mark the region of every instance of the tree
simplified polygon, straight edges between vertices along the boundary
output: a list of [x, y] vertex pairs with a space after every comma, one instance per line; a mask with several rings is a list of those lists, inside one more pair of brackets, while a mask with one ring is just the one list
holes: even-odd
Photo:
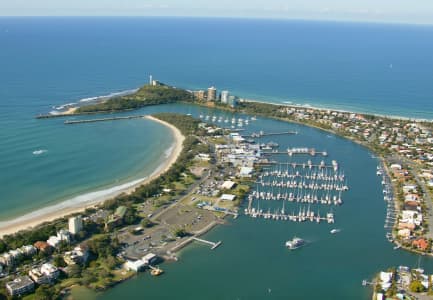
[[138, 217], [137, 216], [136, 210], [131, 207], [126, 212], [124, 218], [124, 222], [129, 225], [131, 225], [137, 222]]
[[175, 228], [172, 232], [174, 236], [182, 238], [183, 237], [187, 236], [189, 233], [185, 230], [187, 229], [180, 227], [176, 227], [178, 228]]
[[46, 285], [42, 285], [36, 289], [35, 295], [35, 299], [42, 300], [50, 300], [55, 298], [55, 294], [54, 289]]
[[144, 218], [141, 222], [141, 226], [144, 228], [152, 227], [154, 225], [152, 221], [151, 222], [148, 218]]
[[417, 293], [423, 292], [425, 288], [424, 287], [420, 281], [418, 280], [413, 280], [410, 284], [409, 289], [410, 287], [410, 291]]
[[105, 235], [101, 236], [92, 239], [87, 242], [90, 251], [98, 257], [106, 257], [110, 255], [114, 255], [119, 245], [117, 239], [113, 238], [112, 240], [108, 234]]
[[0, 253], [6, 252], [7, 250], [7, 244], [2, 240], [0, 240]]
[[114, 269], [114, 267], [116, 267], [118, 263], [115, 257], [110, 255], [110, 256], [107, 257], [106, 260], [107, 267], [110, 269]]
[[98, 279], [91, 271], [87, 269], [82, 272], [82, 282], [84, 285], [88, 285], [97, 281]]
[[58, 267], [66, 267], [67, 265], [64, 260], [62, 256], [58, 255], [55, 255], [53, 258], [54, 265]]
[[70, 278], [77, 278], [81, 277], [81, 268], [80, 266], [76, 264], [71, 264], [73, 265], [68, 266], [68, 274]]

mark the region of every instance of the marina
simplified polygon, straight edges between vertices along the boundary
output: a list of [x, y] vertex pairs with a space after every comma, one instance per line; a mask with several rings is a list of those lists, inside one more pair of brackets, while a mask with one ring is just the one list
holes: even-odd
[[[326, 151], [320, 152], [308, 147], [287, 148], [287, 152], [278, 151], [280, 144], [273, 142], [260, 144], [260, 150], [272, 149], [272, 152], [261, 152], [261, 155], [270, 156], [281, 154], [288, 154], [288, 159], [268, 162], [270, 166], [263, 165], [261, 171], [257, 176], [253, 191], [248, 196], [248, 206], [244, 210], [245, 215], [250, 217], [284, 221], [301, 222], [307, 221], [317, 223], [325, 222], [332, 225], [335, 221], [334, 214], [331, 209], [321, 213], [321, 206], [338, 206], [343, 205], [342, 194], [349, 189], [345, 175], [339, 168], [339, 163], [333, 159], [329, 165], [323, 160], [317, 163], [310, 160], [305, 162], [291, 161], [291, 157], [298, 154], [315, 156], [316, 154], [329, 155]], [[249, 137], [258, 138], [264, 135], [264, 131], [260, 129], [259, 134], [244, 135], [243, 137]]]
[[[381, 177], [381, 183], [383, 190], [383, 199], [386, 204], [386, 211], [385, 222], [384, 226], [386, 234], [384, 235], [389, 242], [393, 243], [395, 242], [392, 231], [398, 219], [398, 212], [395, 205], [395, 198], [393, 193], [392, 184], [385, 170], [385, 165], [381, 164], [377, 166], [376, 175]], [[400, 249], [399, 245], [393, 248], [395, 250]]]
[[245, 209], [245, 215], [249, 216], [253, 218], [260, 218], [274, 220], [297, 222], [303, 222], [307, 221], [316, 223], [320, 223], [324, 221], [329, 224], [335, 223], [334, 215], [332, 212], [328, 212], [325, 216], [321, 217], [320, 212], [315, 213], [309, 206], [307, 210], [304, 205], [304, 208], [299, 207], [299, 212], [296, 214], [295, 212], [286, 214], [283, 208], [281, 211], [276, 210], [272, 213], [270, 209], [266, 212], [259, 208], [249, 208]]
[[[331, 224], [335, 223], [334, 211], [328, 209], [324, 212], [323, 206], [339, 206], [343, 204], [342, 194], [349, 189], [344, 172], [340, 170], [338, 162], [333, 159], [329, 165], [323, 159], [318, 163], [311, 160], [306, 162], [292, 161], [279, 161], [273, 161], [266, 165], [262, 165], [261, 170], [257, 175], [257, 179], [254, 184], [254, 188], [248, 196], [248, 205], [244, 210], [245, 215], [254, 218], [259, 218], [280, 221], [326, 223]], [[289, 160], [293, 154], [309, 154], [314, 156], [317, 152], [311, 148], [305, 147], [301, 148], [288, 148]], [[278, 149], [271, 152], [260, 153], [269, 156], [281, 153], [278, 151], [279, 143], [271, 142], [260, 146], [262, 150], [264, 145], [269, 148]], [[323, 156], [327, 156], [327, 152], [323, 152]]]
[[263, 152], [264, 155], [275, 155], [280, 154], [292, 156], [295, 155], [308, 155], [312, 156], [321, 155], [325, 157], [329, 155], [328, 154], [327, 151], [318, 151], [313, 148], [312, 149], [306, 148], [293, 148], [291, 149], [287, 149], [287, 151], [277, 151], [277, 150], [269, 152]]
[[[247, 116], [243, 118], [241, 117], [234, 117], [230, 118], [229, 116], [225, 115], [206, 115], [200, 114], [199, 117], [202, 120], [208, 123], [212, 123], [215, 124], [220, 125], [224, 124], [224, 129], [230, 129], [238, 131], [242, 131], [244, 129], [241, 127], [247, 126], [251, 124], [251, 122], [255, 121], [258, 119], [255, 117], [251, 117]], [[226, 127], [229, 126], [231, 127]]]

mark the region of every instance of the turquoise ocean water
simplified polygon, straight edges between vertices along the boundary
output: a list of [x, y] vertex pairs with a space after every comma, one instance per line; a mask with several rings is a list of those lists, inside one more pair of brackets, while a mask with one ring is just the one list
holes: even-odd
[[[205, 88], [212, 85], [229, 90], [243, 97], [275, 102], [288, 102], [410, 117], [433, 119], [433, 27], [421, 26], [250, 20], [159, 18], [0, 18], [0, 221], [64, 200], [125, 183], [150, 174], [165, 157], [164, 151], [170, 147], [172, 139], [165, 127], [145, 120], [138, 120], [64, 127], [61, 120], [34, 120], [35, 115], [48, 112], [54, 106], [135, 88], [146, 82], [149, 74], [163, 81], [186, 88]], [[227, 226], [220, 227], [207, 236], [212, 239], [224, 239], [224, 246], [211, 254], [206, 247], [192, 246], [183, 251], [180, 263], [164, 266], [168, 273], [155, 281], [145, 274], [100, 296], [104, 299], [116, 299], [125, 293], [130, 299], [142, 293], [153, 297], [204, 299], [242, 299], [274, 297], [341, 299], [351, 297], [365, 300], [370, 290], [360, 287], [360, 280], [370, 277], [380, 268], [401, 263], [414, 266], [418, 259], [414, 256], [393, 250], [384, 237], [385, 206], [381, 197], [380, 183], [374, 174], [376, 162], [365, 149], [348, 142], [301, 126], [304, 135], [282, 142], [296, 146], [312, 145], [317, 148], [324, 147], [342, 163], [352, 186], [347, 203], [339, 209], [337, 217], [343, 233], [335, 237], [328, 235], [329, 228], [325, 226], [256, 222], [242, 217]], [[290, 256], [280, 244], [294, 234], [301, 234], [313, 241], [312, 246]], [[198, 115], [203, 112], [194, 107], [174, 105], [144, 109], [137, 113], [170, 110]], [[260, 125], [271, 129], [288, 125], [263, 120]], [[424, 266], [432, 268], [430, 260], [423, 259]], [[174, 289], [163, 289], [169, 285]]]

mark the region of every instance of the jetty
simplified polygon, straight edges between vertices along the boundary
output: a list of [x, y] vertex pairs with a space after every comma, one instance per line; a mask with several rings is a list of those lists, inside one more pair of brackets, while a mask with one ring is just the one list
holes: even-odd
[[371, 282], [365, 279], [362, 281], [362, 286], [367, 286], [369, 285], [374, 286], [378, 283], [374, 281]]
[[72, 116], [71, 114], [64, 114], [60, 113], [58, 114], [40, 114], [35, 117], [37, 119], [43, 119], [56, 118]]
[[215, 242], [210, 241], [195, 237], [192, 237], [193, 240], [206, 244], [211, 246], [211, 250], [213, 250], [222, 244], [222, 241], [219, 241], [215, 243]]
[[290, 135], [298, 134], [297, 132], [293, 131], [275, 132], [266, 133], [262, 131], [261, 131], [257, 133], [253, 133], [249, 135], [242, 135], [243, 138], [258, 138], [268, 136], [288, 135]]
[[133, 119], [137, 119], [146, 117], [148, 115], [134, 115], [132, 116], [112, 117], [103, 118], [93, 119], [73, 120], [66, 120], [64, 123], [64, 124], [69, 125], [87, 123], [103, 122], [107, 121], [126, 120]]
[[232, 128], [224, 127], [220, 129], [231, 131], [229, 132], [241, 132], [246, 130], [243, 128]]
[[300, 209], [299, 213], [285, 214], [284, 210], [278, 211], [280, 210], [276, 210], [272, 213], [269, 209], [266, 213], [261, 209], [251, 208], [253, 209], [245, 208], [245, 215], [254, 218], [261, 218], [273, 220], [289, 221], [294, 222], [303, 222], [308, 221], [316, 223], [320, 223], [321, 221], [325, 221], [326, 223], [331, 224], [335, 223], [334, 215], [332, 212], [326, 213], [326, 215], [322, 217], [319, 213], [315, 214], [313, 211], [308, 208], [308, 210], [304, 209]]
[[325, 162], [321, 162], [320, 164], [307, 163], [285, 162], [271, 161], [267, 161], [269, 162], [256, 163], [259, 165], [271, 165], [275, 166], [276, 165], [280, 165], [288, 167], [292, 167], [293, 169], [297, 168], [301, 168], [303, 169], [307, 168], [311, 169], [313, 168], [326, 169], [330, 168], [331, 169], [335, 169], [336, 165], [335, 164], [329, 165], [325, 164]]
[[298, 151], [294, 150], [280, 151], [275, 150], [275, 151], [262, 152], [263, 155], [287, 155], [291, 156], [296, 155], [308, 155], [312, 156], [321, 155], [325, 157], [329, 155], [328, 154], [327, 151], [317, 151], [314, 149], [308, 149], [305, 151]]

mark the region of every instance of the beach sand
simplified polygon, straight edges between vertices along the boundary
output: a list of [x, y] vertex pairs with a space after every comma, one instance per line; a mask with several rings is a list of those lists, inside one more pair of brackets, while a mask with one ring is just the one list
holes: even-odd
[[65, 115], [71, 115], [75, 113], [78, 108], [76, 107], [72, 107], [70, 108], [66, 111], [61, 114]]
[[171, 130], [174, 137], [174, 143], [170, 153], [167, 158], [150, 176], [143, 178], [106, 190], [93, 192], [88, 194], [84, 197], [79, 196], [74, 198], [33, 212], [19, 217], [12, 220], [4, 221], [0, 222], [0, 237], [6, 235], [15, 233], [21, 230], [30, 229], [43, 223], [67, 216], [74, 213], [78, 213], [83, 211], [87, 208], [94, 206], [123, 193], [130, 194], [138, 187], [147, 183], [164, 173], [175, 163], [183, 148], [183, 142], [185, 138], [175, 126], [150, 116], [146, 116], [147, 119], [157, 122], [166, 126]]

